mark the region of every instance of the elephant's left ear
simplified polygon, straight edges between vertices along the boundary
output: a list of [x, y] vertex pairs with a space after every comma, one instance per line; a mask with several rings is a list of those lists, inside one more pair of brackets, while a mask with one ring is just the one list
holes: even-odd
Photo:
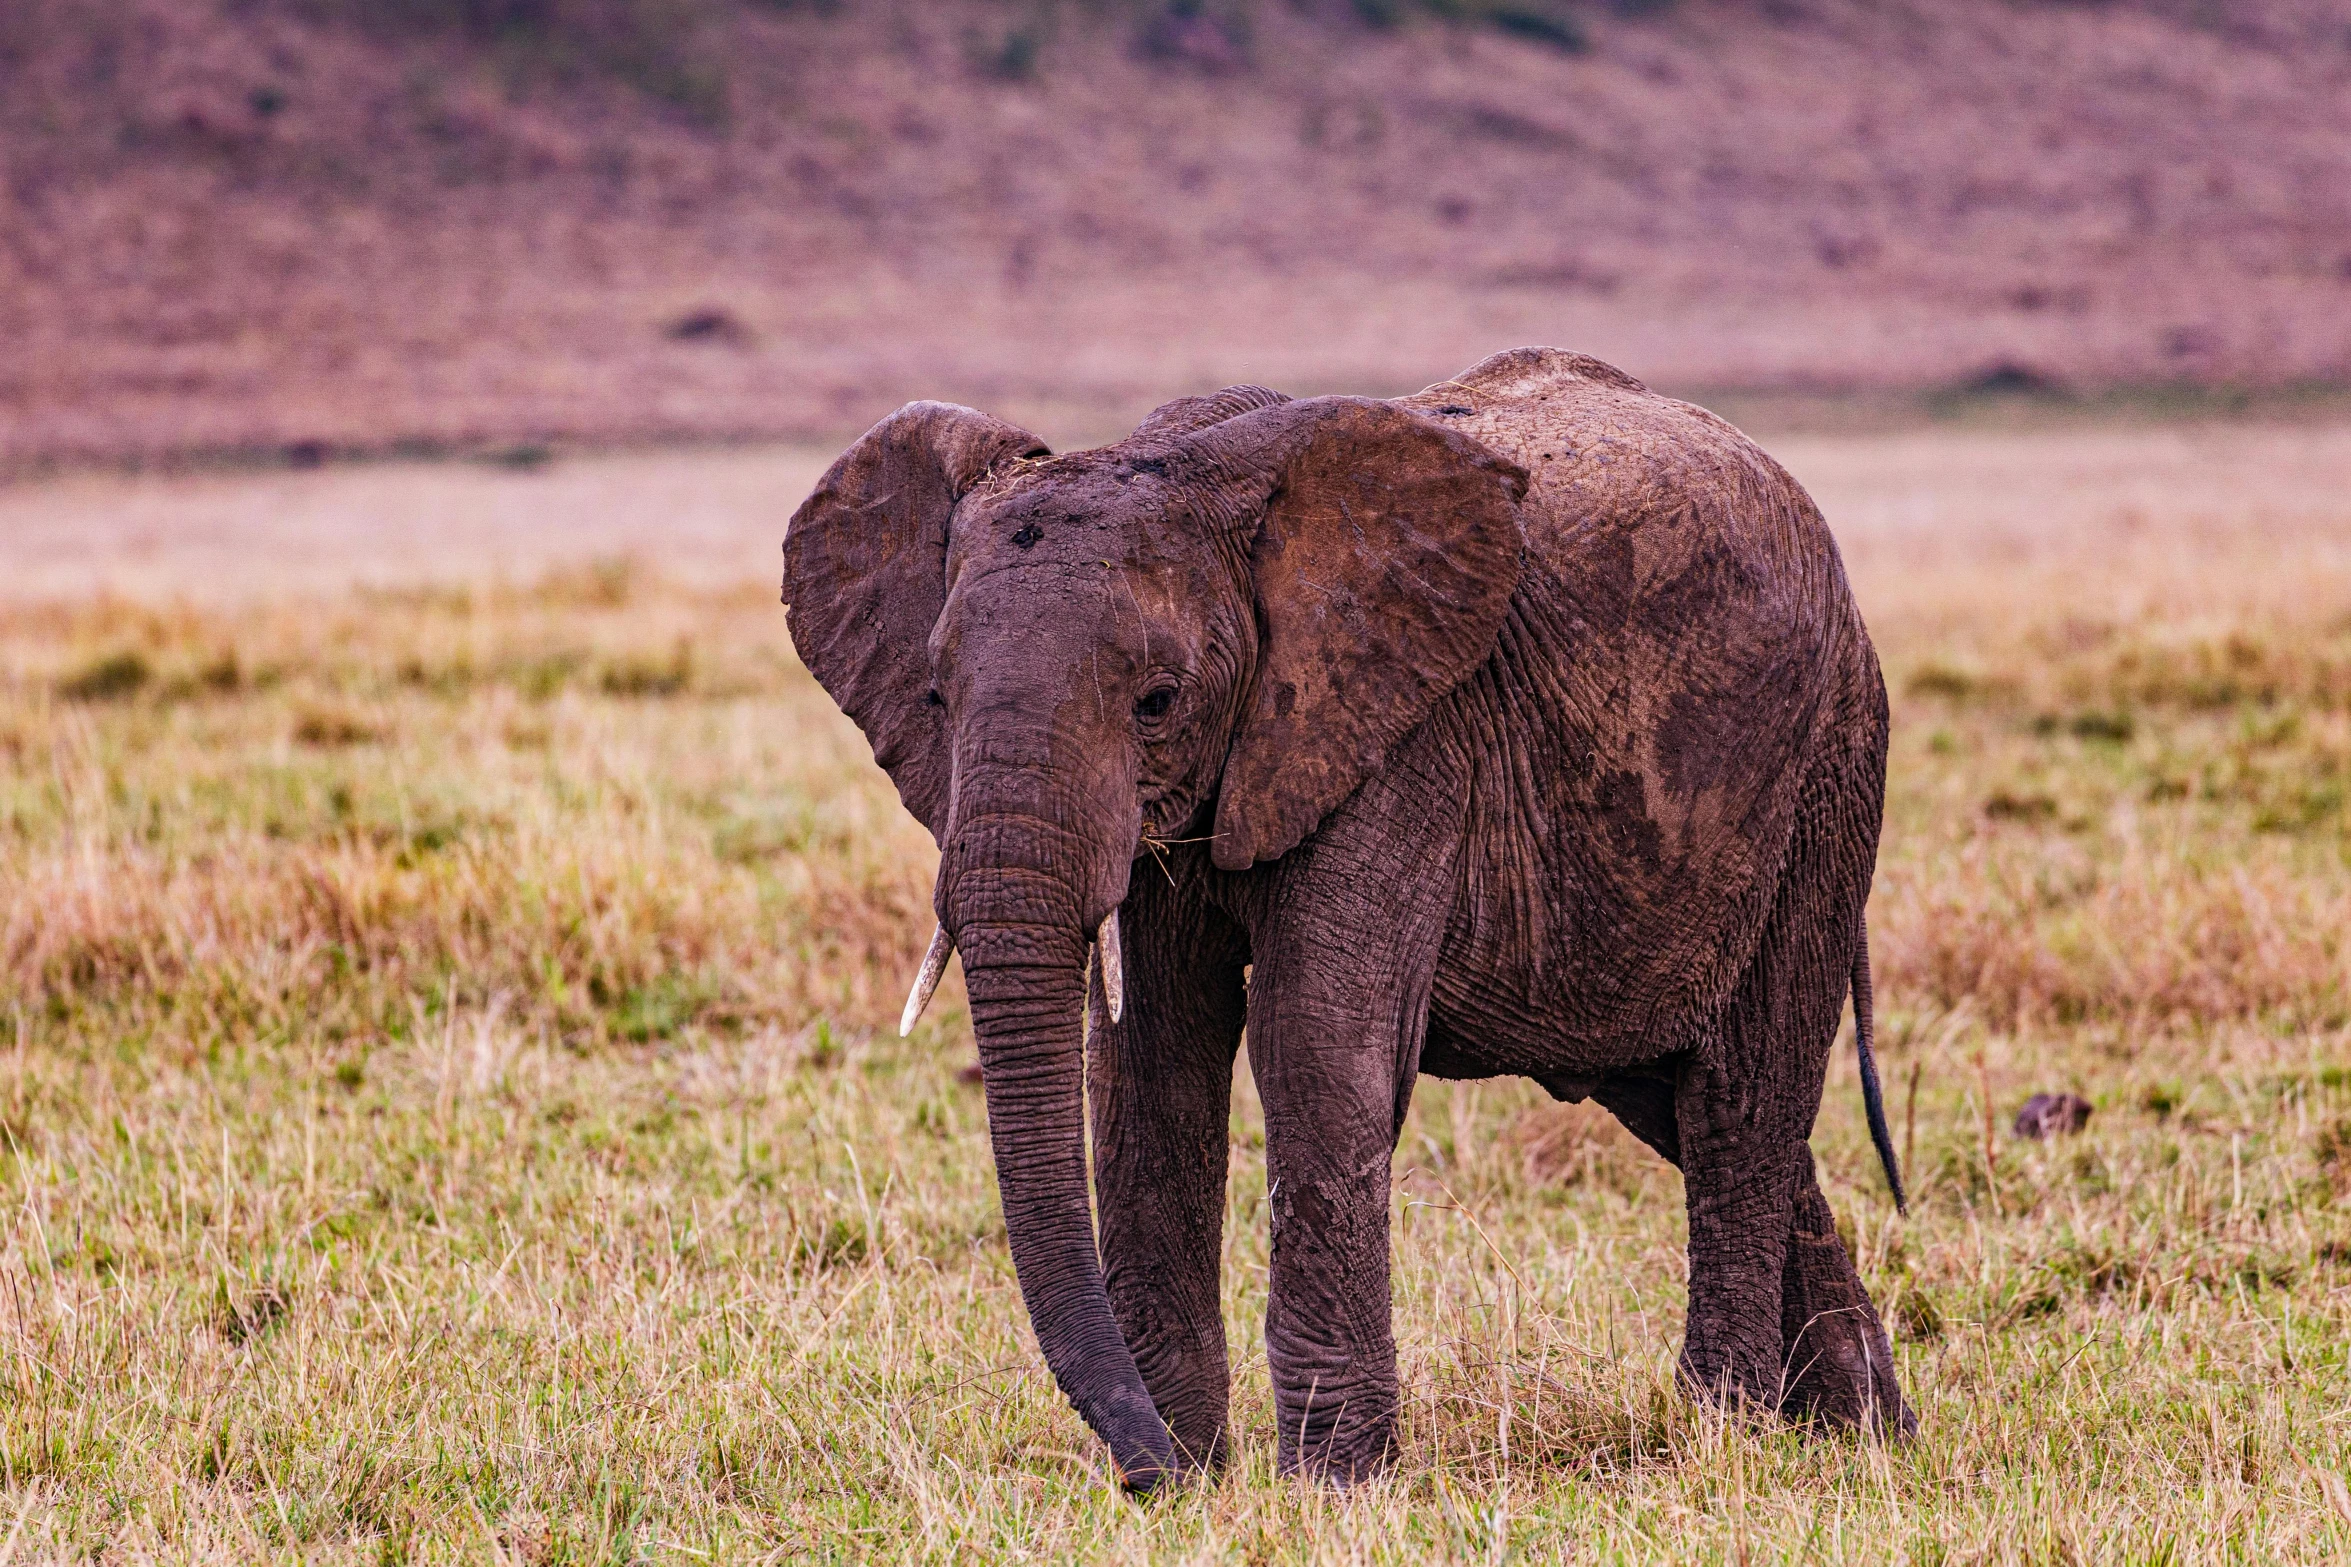
[[1200, 452], [1236, 484], [1263, 494], [1250, 551], [1261, 640], [1256, 680], [1223, 770], [1212, 857], [1224, 869], [1238, 869], [1286, 853], [1384, 762], [1389, 751], [1489, 655], [1516, 584], [1523, 541], [1516, 506], [1527, 490], [1526, 471], [1476, 442], [1421, 415], [1376, 400], [1332, 397], [1291, 402], [1229, 419], [1194, 437]]
[[832, 466], [790, 520], [784, 544], [783, 596], [794, 643], [805, 665], [866, 736], [909, 810], [937, 836], [945, 829], [952, 773], [942, 709], [927, 699], [931, 674], [927, 641], [945, 602], [948, 537], [955, 509], [967, 493], [1001, 463], [1048, 450], [1030, 433], [967, 408], [935, 402], [910, 403], [878, 423]]

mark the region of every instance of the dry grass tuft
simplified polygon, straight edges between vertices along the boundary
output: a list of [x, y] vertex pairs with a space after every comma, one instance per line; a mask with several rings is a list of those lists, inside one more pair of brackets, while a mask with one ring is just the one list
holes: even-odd
[[[861, 743], [781, 650], [779, 615], [736, 594], [631, 593], [595, 578], [555, 577], [526, 591], [376, 596], [324, 615], [33, 609], [0, 617], [0, 635], [15, 651], [6, 802], [18, 830], [0, 845], [0, 968], [23, 1005], [62, 1025], [103, 1014], [113, 1026], [155, 1027], [163, 1011], [243, 1017], [345, 1037], [405, 1028], [420, 996], [498, 995], [515, 1015], [574, 1044], [666, 1038], [701, 1017], [753, 1022], [848, 1005], [864, 1017], [868, 968], [897, 972], [927, 902], [923, 837], [883, 795], [842, 787], [865, 764]], [[147, 675], [95, 708], [78, 690], [134, 657]], [[696, 636], [726, 648], [697, 656]]]
[[1525, 1112], [1512, 1122], [1503, 1138], [1503, 1147], [1516, 1151], [1528, 1184], [1555, 1183], [1569, 1186], [1606, 1179], [1634, 1158], [1651, 1157], [1606, 1110], [1590, 1102], [1541, 1104]]

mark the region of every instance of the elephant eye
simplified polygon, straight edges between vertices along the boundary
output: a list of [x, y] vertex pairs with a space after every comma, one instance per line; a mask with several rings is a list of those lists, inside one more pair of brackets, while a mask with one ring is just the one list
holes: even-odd
[[1155, 720], [1165, 715], [1172, 705], [1177, 693], [1175, 686], [1161, 686], [1153, 689], [1137, 699], [1133, 709], [1138, 717], [1145, 720]]
[[926, 691], [923, 699], [926, 705], [937, 707], [944, 706], [943, 698], [935, 687]]

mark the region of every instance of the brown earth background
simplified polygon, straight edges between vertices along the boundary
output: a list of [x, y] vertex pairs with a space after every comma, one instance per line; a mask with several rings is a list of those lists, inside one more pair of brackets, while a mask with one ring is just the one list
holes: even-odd
[[0, 16], [0, 472], [241, 452], [308, 459], [346, 452], [844, 435], [914, 395], [973, 401], [1066, 441], [1108, 433], [1165, 396], [1246, 379], [1297, 390], [1407, 390], [1522, 341], [1580, 347], [1686, 394], [2334, 397], [2351, 376], [2351, 6], [2332, 0], [1621, 0], [1621, 4], [795, 0], [6, 0]]

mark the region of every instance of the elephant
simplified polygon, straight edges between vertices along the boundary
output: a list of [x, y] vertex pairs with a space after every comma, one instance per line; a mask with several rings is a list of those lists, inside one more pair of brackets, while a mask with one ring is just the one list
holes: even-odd
[[1411, 397], [1286, 396], [1252, 385], [1168, 402], [1116, 444], [1056, 456], [1027, 431], [962, 406], [916, 401], [885, 418], [840, 456], [788, 522], [783, 593], [795, 647], [939, 845], [935, 935], [906, 1012], [910, 1029], [951, 951], [962, 958], [1006, 1230], [1021, 1294], [1049, 1369], [1135, 1493], [1221, 1466], [1228, 1452], [1228, 1357], [1218, 1299], [1232, 1085], [1242, 1034], [1265, 1116], [1271, 1261], [1265, 1333], [1282, 1468], [1348, 1485], [1394, 1462], [1399, 1391], [1391, 1313], [1391, 1160], [1416, 1080], [1524, 1075], [1561, 1100], [1596, 1100], [1685, 1177], [1690, 1281], [1678, 1380], [1694, 1397], [1899, 1439], [1914, 1430], [1884, 1330], [1839, 1236], [1807, 1143], [1850, 991], [1872, 1134], [1897, 1202], [1901, 1189], [1873, 1070], [1865, 914], [1881, 823], [1890, 718], [1881, 674], [1830, 531], [1802, 487], [1731, 425], [1591, 357], [1536, 347], [1505, 352]]

